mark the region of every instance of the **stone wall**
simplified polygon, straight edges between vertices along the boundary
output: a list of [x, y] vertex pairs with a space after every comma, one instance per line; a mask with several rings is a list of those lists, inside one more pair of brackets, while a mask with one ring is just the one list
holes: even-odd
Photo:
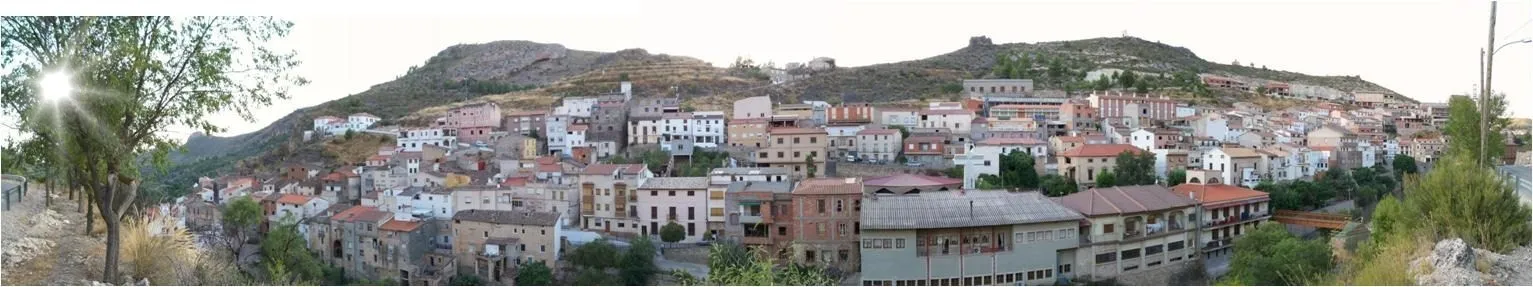
[[1123, 275], [1120, 275], [1115, 278], [1118, 284], [1128, 286], [1156, 286], [1177, 285], [1172, 283], [1179, 276], [1187, 276], [1184, 271], [1188, 268], [1196, 268], [1198, 272], [1202, 272], [1201, 260], [1184, 260], [1159, 266], [1159, 269]]

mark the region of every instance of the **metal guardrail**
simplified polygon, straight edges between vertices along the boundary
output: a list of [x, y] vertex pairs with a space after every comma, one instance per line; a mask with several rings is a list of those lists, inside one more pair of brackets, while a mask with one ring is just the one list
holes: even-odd
[[5, 174], [7, 175], [0, 175], [0, 181], [3, 181], [7, 185], [15, 184], [13, 186], [4, 187], [3, 193], [4, 210], [8, 211], [11, 205], [13, 196], [18, 201], [24, 198], [27, 188], [28, 179], [22, 176]]

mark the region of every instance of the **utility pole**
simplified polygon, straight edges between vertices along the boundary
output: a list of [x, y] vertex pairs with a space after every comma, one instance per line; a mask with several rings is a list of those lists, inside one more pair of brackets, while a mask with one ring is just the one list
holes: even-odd
[[1491, 51], [1484, 56], [1484, 75], [1479, 109], [1480, 113], [1479, 128], [1480, 132], [1479, 147], [1476, 163], [1482, 165], [1487, 164], [1485, 157], [1489, 130], [1488, 127], [1489, 99], [1491, 92], [1490, 84], [1491, 85], [1494, 50], [1495, 24], [1497, 2], [1492, 0], [1489, 25], [1488, 40], [1486, 51]]

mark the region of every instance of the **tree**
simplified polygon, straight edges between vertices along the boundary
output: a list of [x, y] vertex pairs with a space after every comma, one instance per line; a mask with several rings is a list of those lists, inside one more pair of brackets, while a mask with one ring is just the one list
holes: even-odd
[[1396, 175], [1399, 176], [1406, 174], [1416, 174], [1418, 171], [1417, 165], [1415, 159], [1405, 154], [1397, 154], [1392, 161], [1392, 168]]
[[1118, 184], [1116, 177], [1112, 171], [1104, 171], [1097, 174], [1095, 178], [1095, 187], [1098, 188], [1112, 187]]
[[[542, 261], [536, 261], [530, 260], [522, 263], [519, 267], [515, 279], [515, 285], [520, 286], [546, 286], [553, 285], [553, 277], [552, 270]], [[453, 282], [453, 285], [458, 285], [457, 282]], [[472, 279], [477, 280], [477, 276]]]
[[1093, 88], [1097, 91], [1106, 91], [1112, 87], [1112, 82], [1107, 75], [1100, 75], [1098, 79], [1093, 83]]
[[[278, 222], [284, 222], [273, 227], [262, 242], [260, 247], [262, 259], [261, 261], [268, 266], [284, 266], [289, 275], [299, 281], [319, 281], [325, 279], [322, 266], [319, 261], [306, 247], [306, 240], [299, 232], [294, 220], [289, 218]], [[269, 274], [274, 270], [268, 270]]]
[[598, 239], [578, 247], [573, 250], [568, 258], [573, 265], [598, 269], [603, 270], [607, 268], [616, 266], [617, 260], [613, 260], [613, 256], [618, 253], [617, 249], [609, 242], [604, 239]]
[[1472, 246], [1504, 253], [1518, 246], [1527, 246], [1533, 235], [1528, 218], [1533, 215], [1528, 206], [1522, 204], [1514, 188], [1504, 182], [1492, 168], [1475, 163], [1473, 154], [1452, 154], [1436, 163], [1434, 169], [1419, 180], [1409, 182], [1405, 191], [1408, 209], [1417, 212], [1409, 220], [1419, 220], [1429, 234], [1435, 234], [1444, 238], [1461, 237]]
[[1041, 180], [1041, 187], [1046, 195], [1052, 197], [1062, 196], [1072, 194], [1078, 191], [1076, 183], [1072, 180], [1056, 174], [1050, 174], [1042, 177]]
[[1112, 173], [1115, 178], [1115, 185], [1144, 185], [1155, 184], [1159, 178], [1155, 173], [1155, 156], [1151, 153], [1136, 150], [1134, 151], [1126, 151], [1118, 155]]
[[1127, 89], [1136, 87], [1137, 76], [1135, 72], [1129, 71], [1124, 71], [1118, 78], [1118, 82], [1122, 88]]
[[1149, 92], [1149, 86], [1146, 81], [1142, 80], [1134, 84], [1135, 93], [1146, 94]]
[[537, 130], [529, 130], [527, 136], [534, 139], [542, 140], [542, 136], [540, 134]]
[[807, 173], [806, 174], [806, 178], [814, 178], [818, 172], [817, 167], [814, 161], [815, 155], [810, 155], [805, 158], [806, 169]]
[[[180, 144], [167, 131], [178, 126], [209, 134], [223, 131], [208, 115], [230, 111], [252, 121], [251, 111], [276, 99], [288, 99], [287, 89], [307, 82], [288, 73], [299, 64], [293, 53], [273, 52], [266, 44], [274, 38], [284, 37], [292, 23], [263, 17], [7, 17], [0, 26], [0, 47], [4, 47], [3, 65], [9, 72], [0, 81], [7, 88], [0, 99], [7, 114], [19, 115], [18, 132], [24, 135], [56, 134], [65, 147], [46, 152], [57, 154], [62, 164], [80, 174], [78, 183], [93, 196], [107, 229], [103, 282], [118, 280], [121, 220], [137, 199], [140, 165], [151, 164], [162, 169], [168, 164], [168, 153]], [[43, 90], [33, 84], [42, 82], [45, 76], [61, 78], [79, 92], [56, 101], [39, 102]], [[148, 161], [139, 161], [141, 155], [151, 155]]]
[[[1326, 191], [1316, 194], [1320, 196], [1314, 206], [1323, 206], [1326, 201], [1328, 201], [1338, 194], [1346, 195], [1349, 199], [1355, 195], [1357, 184], [1348, 170], [1341, 168], [1333, 168], [1327, 170], [1317, 183], [1321, 191]], [[1328, 194], [1330, 196], [1322, 196]]]
[[348, 129], [345, 133], [343, 137], [344, 137], [344, 140], [351, 140], [355, 135], [356, 134], [354, 130], [352, 130]]
[[257, 225], [262, 217], [263, 208], [248, 196], [241, 196], [230, 201], [223, 212], [222, 217], [223, 236], [215, 239], [233, 255], [234, 262], [241, 262], [243, 258], [241, 254], [251, 237], [255, 235]]
[[1234, 243], [1235, 253], [1230, 263], [1229, 279], [1252, 285], [1302, 285], [1330, 271], [1332, 267], [1331, 246], [1318, 240], [1302, 240], [1288, 233], [1283, 224], [1268, 222], [1260, 225], [1253, 231], [1238, 239]]
[[[483, 286], [484, 284], [483, 280], [476, 276], [468, 274], [460, 274], [453, 276], [450, 280], [450, 285], [455, 286]], [[523, 285], [519, 281], [517, 285]], [[517, 278], [520, 279], [520, 276]]]
[[571, 285], [584, 286], [617, 286], [622, 284], [621, 280], [617, 277], [609, 275], [604, 269], [592, 268], [579, 268]]
[[1001, 156], [999, 174], [997, 175], [985, 174], [978, 177], [979, 183], [976, 184], [992, 188], [1013, 189], [1030, 189], [1039, 187], [1039, 180], [1038, 175], [1035, 169], [1035, 160], [1031, 153], [1018, 150], [1013, 150]]
[[689, 286], [713, 285], [732, 286], [824, 286], [837, 285], [839, 280], [827, 273], [823, 267], [802, 265], [795, 263], [778, 266], [769, 252], [762, 249], [747, 249], [735, 243], [720, 242], [711, 245], [709, 255], [709, 273], [706, 279], [695, 278], [688, 273], [678, 270], [672, 272], [673, 277], [677, 278], [678, 285]]
[[1302, 210], [1303, 201], [1301, 197], [1292, 189], [1286, 184], [1279, 184], [1269, 181], [1262, 181], [1253, 189], [1269, 193], [1271, 208], [1279, 210]]
[[1481, 132], [1480, 121], [1482, 109], [1477, 108], [1476, 101], [1467, 96], [1451, 96], [1449, 103], [1449, 119], [1447, 125], [1443, 130], [1444, 135], [1449, 139], [1446, 153], [1455, 154], [1468, 154], [1476, 163], [1487, 166], [1499, 162], [1504, 149], [1502, 145], [1503, 139], [1503, 131], [1508, 121], [1501, 117], [1505, 108], [1504, 99], [1500, 97], [1493, 97], [1489, 100], [1490, 104], [1488, 118], [1492, 121], [1486, 134], [1484, 156], [1480, 157], [1480, 140]]
[[619, 264], [619, 271], [625, 284], [631, 286], [642, 286], [649, 285], [654, 273], [658, 270], [653, 259], [656, 253], [656, 249], [653, 243], [646, 237], [638, 237], [624, 253]]
[[951, 178], [964, 178], [964, 165], [955, 165], [955, 166], [948, 168], [943, 171], [944, 176]]
[[1166, 186], [1173, 186], [1181, 184], [1186, 182], [1186, 170], [1178, 168], [1169, 172], [1167, 177]]
[[673, 221], [661, 227], [660, 234], [661, 240], [667, 243], [674, 243], [683, 240], [685, 236], [685, 229], [680, 225]]

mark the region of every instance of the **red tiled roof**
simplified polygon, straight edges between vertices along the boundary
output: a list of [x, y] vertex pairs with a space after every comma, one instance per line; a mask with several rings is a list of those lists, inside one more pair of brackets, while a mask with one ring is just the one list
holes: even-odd
[[391, 214], [376, 209], [372, 207], [364, 206], [354, 206], [338, 213], [332, 217], [333, 220], [346, 221], [377, 221], [388, 217]]
[[1059, 154], [1060, 156], [1073, 157], [1106, 157], [1115, 156], [1124, 152], [1134, 152], [1139, 153], [1144, 151], [1131, 145], [1125, 144], [1086, 144], [1065, 151]]
[[1187, 207], [1197, 205], [1196, 201], [1188, 198], [1183, 194], [1177, 194], [1166, 188], [1156, 185], [1144, 185], [1140, 186], [1126, 186], [1103, 188], [1095, 188], [1061, 197], [1057, 200], [1064, 205], [1088, 216], [1101, 215], [1128, 214]]
[[422, 222], [420, 221], [410, 221], [390, 220], [384, 224], [379, 227], [379, 229], [392, 231], [405, 232], [409, 232], [414, 230], [420, 226]]
[[836, 194], [861, 194], [863, 182], [856, 178], [815, 178], [811, 179], [806, 179], [800, 182], [796, 188], [791, 192], [794, 194], [823, 194], [827, 195]]
[[546, 172], [550, 173], [561, 172], [563, 171], [562, 166], [556, 163], [544, 164], [541, 163], [537, 165], [537, 172]]
[[512, 176], [514, 177], [509, 177], [505, 179], [502, 183], [502, 185], [507, 186], [525, 186], [529, 181], [528, 177], [516, 176]]
[[944, 177], [930, 176], [910, 174], [899, 174], [890, 176], [871, 178], [866, 180], [864, 184], [870, 186], [916, 187], [929, 186], [936, 186], [955, 185], [962, 184], [962, 180]]
[[1078, 136], [1058, 136], [1054, 138], [1060, 139], [1059, 140], [1059, 141], [1067, 143], [1073, 142], [1077, 142], [1084, 143], [1085, 141], [1086, 140], [1082, 137]]
[[276, 201], [283, 204], [302, 205], [306, 203], [312, 199], [307, 196], [296, 194], [284, 194], [280, 197]]
[[1268, 193], [1236, 186], [1220, 184], [1181, 184], [1171, 188], [1181, 196], [1185, 197], [1191, 194], [1193, 199], [1199, 200], [1206, 205], [1210, 204], [1234, 201], [1268, 198]]

